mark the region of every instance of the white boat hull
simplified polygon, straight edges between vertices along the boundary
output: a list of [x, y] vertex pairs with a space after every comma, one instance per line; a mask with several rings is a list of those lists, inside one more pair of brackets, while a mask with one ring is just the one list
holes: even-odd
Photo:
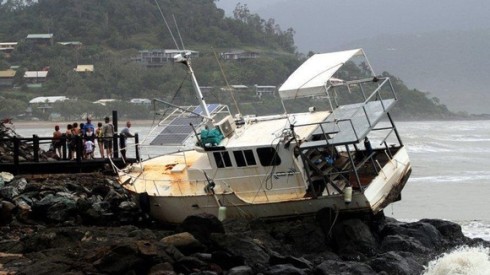
[[303, 198], [261, 203], [254, 203], [246, 202], [233, 192], [213, 195], [168, 196], [148, 195], [148, 203], [151, 216], [162, 221], [172, 223], [180, 223], [188, 216], [203, 213], [219, 216], [220, 206], [226, 207], [226, 218], [244, 218], [249, 219], [266, 218], [274, 218], [312, 214], [324, 208], [330, 208], [336, 211], [345, 212], [366, 212], [377, 213], [390, 203], [397, 200], [411, 170], [406, 150], [403, 146], [397, 153], [390, 162], [383, 167], [382, 171], [363, 191], [354, 190], [351, 203], [345, 204], [343, 194], [329, 195], [325, 194], [316, 198]]

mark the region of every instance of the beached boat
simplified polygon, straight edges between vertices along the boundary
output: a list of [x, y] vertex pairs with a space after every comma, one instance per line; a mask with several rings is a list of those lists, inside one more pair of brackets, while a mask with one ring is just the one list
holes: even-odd
[[163, 152], [119, 171], [120, 182], [128, 190], [143, 197], [152, 216], [163, 221], [174, 223], [182, 222], [187, 216], [204, 212], [216, 215], [221, 219], [238, 217], [253, 218], [272, 218], [311, 214], [327, 207], [338, 212], [366, 212], [375, 214], [381, 211], [389, 204], [400, 199], [402, 190], [411, 172], [411, 167], [408, 155], [389, 112], [398, 100], [389, 78], [378, 76], [374, 73], [362, 49], [313, 55], [292, 74], [279, 89], [281, 100], [290, 100], [307, 97], [316, 97], [319, 106], [308, 108], [302, 112], [262, 116], [231, 115], [228, 106], [205, 103], [190, 63], [189, 56], [183, 55], [176, 56], [176, 61], [184, 64], [191, 75], [194, 89], [200, 101], [200, 106], [171, 106], [172, 110], [148, 135], [147, 144], [160, 147], [151, 152]]

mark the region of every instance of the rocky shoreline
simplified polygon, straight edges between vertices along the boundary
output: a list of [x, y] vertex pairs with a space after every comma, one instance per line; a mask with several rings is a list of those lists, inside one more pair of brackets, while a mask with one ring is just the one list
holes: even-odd
[[411, 223], [400, 222], [382, 215], [374, 217], [356, 217], [336, 216], [328, 210], [321, 211], [314, 217], [300, 217], [279, 221], [263, 221], [227, 220], [222, 223], [212, 215], [189, 216], [181, 225], [169, 225], [159, 224], [138, 208], [125, 189], [120, 187], [114, 175], [101, 173], [69, 175], [51, 175], [9, 178], [7, 174], [3, 174], [6, 180], [0, 183], [0, 266], [1, 274], [225, 274], [233, 275], [242, 274], [421, 274], [428, 262], [443, 253], [461, 246], [477, 246], [490, 247], [490, 243], [480, 239], [471, 239], [464, 236], [459, 225], [448, 221], [427, 219]]

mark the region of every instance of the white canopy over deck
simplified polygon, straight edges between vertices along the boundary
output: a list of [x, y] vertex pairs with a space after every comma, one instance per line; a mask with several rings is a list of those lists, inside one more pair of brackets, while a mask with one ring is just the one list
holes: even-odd
[[[362, 49], [350, 50], [330, 53], [316, 54], [311, 57], [305, 62], [294, 72], [289, 77], [283, 85], [279, 89], [279, 94], [283, 100], [312, 96], [325, 95], [325, 86], [329, 80], [333, 80], [338, 81], [338, 79], [334, 79], [333, 76], [344, 64], [356, 56], [363, 56], [368, 64], [367, 59]], [[373, 77], [374, 73], [370, 67]]]

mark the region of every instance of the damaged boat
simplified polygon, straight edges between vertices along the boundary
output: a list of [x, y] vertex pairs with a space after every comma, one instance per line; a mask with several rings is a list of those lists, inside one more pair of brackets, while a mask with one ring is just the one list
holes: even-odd
[[258, 218], [273, 218], [311, 214], [327, 207], [337, 212], [365, 212], [375, 214], [381, 211], [389, 204], [401, 199], [401, 192], [410, 175], [411, 169], [409, 158], [390, 113], [398, 99], [389, 78], [376, 75], [372, 69], [363, 50], [356, 49], [345, 51], [312, 55], [289, 77], [279, 89], [279, 94], [282, 101], [313, 97], [320, 106], [310, 107], [301, 112], [289, 112], [285, 109], [282, 114], [262, 116], [232, 114], [226, 105], [206, 104], [190, 63], [190, 56], [186, 54], [176, 56], [175, 60], [185, 65], [190, 75], [194, 90], [200, 101], [199, 106], [175, 106], [169, 103], [171, 111], [150, 133], [147, 138], [149, 145], [158, 147], [150, 152], [162, 152], [119, 171], [119, 180], [126, 189], [144, 198], [152, 216], [165, 222], [180, 223], [189, 215], [207, 213], [215, 215], [220, 219], [243, 217], [251, 219]]

